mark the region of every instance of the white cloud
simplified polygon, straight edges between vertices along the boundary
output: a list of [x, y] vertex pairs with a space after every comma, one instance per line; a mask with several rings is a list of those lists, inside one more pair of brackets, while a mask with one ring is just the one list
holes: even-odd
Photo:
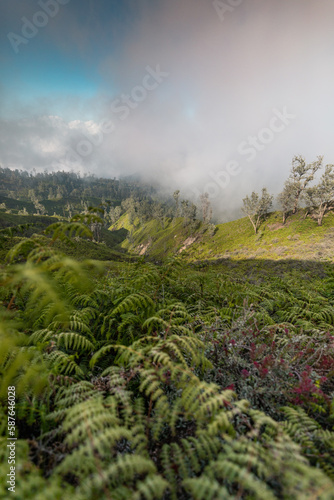
[[[244, 195], [251, 190], [260, 190], [264, 184], [276, 193], [280, 190], [288, 173], [293, 155], [302, 153], [310, 162], [323, 153], [327, 162], [334, 162], [332, 91], [334, 83], [334, 68], [332, 64], [334, 3], [330, 0], [315, 2], [311, 0], [251, 0], [243, 2], [221, 22], [209, 0], [157, 0], [148, 11], [146, 2], [136, 2], [136, 22], [127, 28], [125, 37], [112, 37], [109, 53], [106, 48], [107, 37], [101, 34], [101, 53], [106, 54], [98, 67], [103, 81], [101, 93], [89, 102], [65, 98], [68, 120], [53, 112], [54, 103], [50, 101], [49, 112], [38, 118], [38, 110], [48, 108], [44, 101], [28, 111], [22, 106], [21, 113], [24, 118], [0, 123], [2, 130], [0, 161], [5, 166], [18, 165], [22, 168], [54, 169], [58, 166], [110, 176], [139, 172], [146, 177], [161, 181], [171, 190], [178, 187], [191, 193], [193, 187], [200, 189], [211, 180], [210, 173], [224, 169], [229, 160], [239, 160], [243, 173], [236, 176], [216, 200], [221, 208], [239, 206]], [[238, 145], [267, 125], [274, 109], [284, 107], [297, 116], [295, 120], [249, 163], [237, 151]], [[169, 75], [157, 89], [149, 92], [147, 98], [138, 104], [123, 121], [110, 108], [111, 101], [131, 92], [134, 87], [141, 84], [148, 65], [155, 67], [158, 63]], [[64, 59], [70, 42], [87, 48], [87, 40], [99, 41], [97, 33], [109, 34], [106, 23], [103, 30], [89, 30], [88, 23], [82, 30], [74, 20], [75, 29], [56, 30], [55, 22], [50, 28], [54, 41], [64, 36]], [[93, 145], [90, 153], [71, 163], [62, 161], [71, 152], [78, 154], [80, 142], [89, 140]], [[107, 119], [114, 123], [114, 131], [107, 134], [102, 132], [102, 121]], [[121, 34], [124, 27], [115, 25], [115, 19], [110, 19], [113, 34]], [[61, 20], [65, 27], [74, 17], [64, 15]], [[84, 116], [89, 108], [92, 120]], [[104, 139], [95, 146], [101, 133]]]

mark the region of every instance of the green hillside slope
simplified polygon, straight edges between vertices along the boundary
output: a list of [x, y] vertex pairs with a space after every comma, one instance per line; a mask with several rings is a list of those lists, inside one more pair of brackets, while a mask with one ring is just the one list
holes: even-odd
[[121, 246], [131, 252], [152, 257], [158, 259], [168, 256], [183, 253], [189, 260], [230, 258], [235, 259], [292, 259], [332, 261], [334, 257], [334, 214], [330, 213], [324, 218], [323, 226], [319, 227], [313, 219], [304, 217], [304, 211], [300, 210], [283, 225], [280, 211], [272, 213], [260, 227], [258, 234], [255, 234], [248, 219], [244, 218], [216, 226], [216, 231], [214, 236], [202, 223], [198, 223], [196, 229], [184, 225], [182, 218], [169, 220], [164, 229], [157, 220], [152, 220], [147, 223], [140, 225], [137, 219], [130, 225], [128, 214], [123, 215], [115, 225], [109, 229], [113, 230], [122, 228], [128, 231], [127, 238], [122, 242]]

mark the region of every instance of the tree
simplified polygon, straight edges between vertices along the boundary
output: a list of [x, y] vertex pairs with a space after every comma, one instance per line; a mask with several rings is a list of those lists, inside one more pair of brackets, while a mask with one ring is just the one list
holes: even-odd
[[183, 222], [184, 227], [190, 224], [191, 223], [196, 221], [196, 217], [197, 209], [196, 205], [195, 205], [187, 200], [182, 200], [181, 204], [182, 210], [182, 215], [184, 218], [184, 224]]
[[102, 230], [102, 223], [96, 221], [92, 221], [90, 224], [90, 229], [93, 235], [93, 241], [98, 242], [102, 241], [101, 240]]
[[325, 172], [324, 172], [318, 185], [307, 189], [304, 198], [307, 204], [310, 208], [312, 215], [317, 219], [318, 226], [322, 226], [323, 217], [334, 204], [334, 173], [333, 171], [334, 165], [326, 165]]
[[292, 211], [293, 214], [296, 213], [297, 208], [302, 195], [308, 185], [314, 178], [315, 173], [322, 167], [323, 158], [322, 156], [318, 156], [316, 161], [312, 162], [314, 163], [306, 164], [305, 159], [301, 156], [294, 156], [292, 163], [292, 167], [290, 175], [288, 181], [287, 181], [290, 185], [289, 189], [293, 191], [294, 201]]
[[290, 212], [294, 210], [296, 195], [295, 197], [296, 192], [294, 186], [291, 182], [287, 181], [286, 180], [283, 191], [279, 194], [277, 198], [280, 205], [282, 209], [283, 224], [285, 224], [287, 218]]
[[266, 188], [263, 188], [261, 198], [258, 193], [252, 192], [250, 197], [246, 196], [243, 200], [243, 206], [241, 210], [247, 215], [251, 222], [253, 227], [256, 234], [260, 224], [267, 215], [272, 205], [273, 196], [269, 194]]
[[173, 197], [175, 201], [176, 206], [175, 209], [175, 217], [178, 217], [179, 215], [179, 202], [180, 192], [181, 191], [177, 190], [173, 193]]
[[62, 190], [60, 186], [58, 186], [57, 189], [56, 199], [59, 200], [63, 198], [62, 194]]
[[202, 215], [203, 221], [205, 224], [210, 222], [210, 221], [212, 217], [212, 210], [211, 205], [209, 199], [209, 195], [207, 192], [201, 195], [200, 194], [200, 199], [202, 211]]
[[[18, 211], [18, 215], [29, 215], [27, 210], [26, 207], [23, 207], [23, 209]], [[1, 204], [0, 207], [1, 209]]]
[[71, 220], [73, 213], [72, 211], [73, 207], [68, 201], [66, 205], [66, 210], [68, 213], [69, 220], [70, 218]]
[[88, 206], [87, 202], [83, 200], [81, 200], [81, 204], [83, 207], [83, 209], [81, 213], [85, 215], [87, 215], [89, 213]]
[[40, 203], [37, 199], [35, 199], [34, 204], [34, 206], [36, 210], [36, 215], [41, 215], [43, 216], [45, 214], [46, 210], [45, 206]]
[[166, 214], [163, 205], [160, 203], [156, 202], [153, 204], [152, 211], [153, 218], [159, 221], [161, 225], [162, 229], [165, 229], [166, 218]]
[[34, 189], [29, 189], [28, 194], [29, 199], [30, 199], [34, 204], [37, 199]]
[[120, 206], [115, 206], [117, 207], [110, 207], [108, 217], [111, 223], [114, 224], [117, 222], [121, 215], [122, 210]]
[[150, 219], [152, 215], [152, 204], [148, 199], [144, 198], [145, 199], [140, 199], [136, 201], [136, 214], [139, 219], [140, 223], [141, 224], [142, 224], [146, 221], [150, 220]]
[[136, 216], [136, 204], [134, 199], [132, 196], [126, 199], [121, 202], [122, 209], [127, 212], [129, 216], [129, 220], [130, 224], [133, 224]]
[[51, 187], [49, 187], [48, 200], [52, 200], [56, 197], [55, 196], [53, 192], [53, 188]]

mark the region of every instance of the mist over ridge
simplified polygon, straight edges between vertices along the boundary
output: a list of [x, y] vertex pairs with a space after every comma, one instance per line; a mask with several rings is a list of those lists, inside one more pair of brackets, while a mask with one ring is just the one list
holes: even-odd
[[281, 190], [295, 154], [303, 154], [309, 162], [322, 153], [327, 164], [334, 161], [332, 141], [334, 123], [330, 97], [334, 75], [330, 62], [334, 41], [331, 26], [334, 5], [328, 0], [316, 3], [309, 0], [281, 1], [204, 2], [200, 0], [181, 0], [98, 2], [73, 0], [59, 3], [58, 13], [24, 43], [17, 42], [10, 33], [23, 37], [30, 32], [23, 18], [32, 23], [45, 2], [27, 4], [20, 0], [2, 6], [2, 28], [6, 34], [1, 43], [1, 57], [3, 72], [0, 89], [0, 123], [1, 131], [0, 164], [4, 167], [41, 171], [75, 171], [110, 178], [136, 174], [145, 181], [160, 185], [166, 194], [180, 188], [184, 197], [198, 201], [199, 194], [207, 189], [217, 212], [233, 219], [238, 212], [241, 200], [248, 192], [266, 187], [275, 194]]

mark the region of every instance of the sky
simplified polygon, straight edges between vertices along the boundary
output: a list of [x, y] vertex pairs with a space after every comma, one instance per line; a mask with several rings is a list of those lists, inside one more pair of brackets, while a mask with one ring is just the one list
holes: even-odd
[[214, 206], [223, 213], [237, 210], [246, 194], [266, 187], [275, 195], [281, 191], [290, 169], [293, 156], [302, 155], [310, 163], [323, 154], [325, 163], [334, 163], [334, 111], [333, 106], [334, 58], [334, 2], [329, 0], [11, 0], [0, 3], [0, 166], [31, 171], [73, 171], [107, 177], [139, 175], [147, 181], [159, 183], [169, 192], [179, 188], [184, 196], [197, 201], [201, 193], [208, 192]]

